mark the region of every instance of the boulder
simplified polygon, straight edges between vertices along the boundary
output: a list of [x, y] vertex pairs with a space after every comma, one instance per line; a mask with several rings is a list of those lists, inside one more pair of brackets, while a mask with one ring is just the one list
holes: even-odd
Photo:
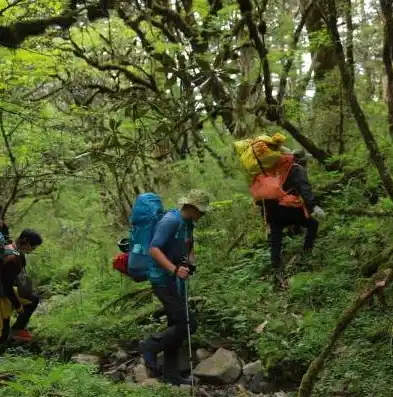
[[242, 370], [240, 362], [237, 356], [234, 352], [221, 348], [214, 353], [214, 355], [200, 363], [196, 368], [194, 372], [196, 376], [208, 382], [220, 384], [228, 384], [236, 382], [239, 378]]
[[253, 376], [249, 384], [249, 389], [251, 392], [256, 394], [261, 393], [267, 393], [271, 392], [271, 388], [269, 384], [265, 379], [265, 377], [262, 372], [259, 372]]
[[253, 362], [245, 365], [243, 368], [243, 374], [247, 377], [251, 377], [262, 371], [262, 363], [259, 359], [258, 361]]
[[100, 357], [94, 355], [88, 354], [76, 354], [71, 357], [71, 361], [78, 364], [93, 365], [99, 365], [100, 361]]
[[199, 363], [200, 362], [203, 361], [209, 358], [214, 354], [205, 349], [201, 348], [196, 351], [196, 355]]
[[147, 369], [145, 365], [143, 364], [138, 364], [134, 369], [134, 373], [135, 381], [140, 384], [143, 384], [146, 380], [150, 379], [150, 377]]

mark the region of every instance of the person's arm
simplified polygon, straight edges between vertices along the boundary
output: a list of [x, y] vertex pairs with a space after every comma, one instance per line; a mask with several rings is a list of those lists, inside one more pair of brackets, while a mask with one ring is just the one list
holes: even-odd
[[21, 271], [21, 262], [19, 257], [13, 255], [4, 258], [1, 267], [2, 272], [1, 275], [1, 280], [4, 290], [5, 295], [11, 302], [14, 308], [18, 311], [21, 307], [21, 304], [14, 290], [14, 286], [16, 279], [18, 275]]
[[291, 179], [294, 186], [299, 195], [301, 196], [304, 201], [307, 211], [311, 214], [317, 204], [317, 201], [314, 195], [306, 173], [303, 167], [299, 165], [294, 165], [291, 170], [289, 177]]
[[188, 278], [188, 269], [182, 266], [178, 267], [170, 261], [164, 253], [163, 250], [166, 244], [170, 243], [170, 241], [174, 239], [177, 232], [181, 223], [179, 220], [171, 216], [167, 216], [162, 219], [158, 224], [153, 237], [151, 244], [150, 253], [153, 259], [162, 267], [172, 274], [177, 274], [175, 275], [181, 278]]
[[156, 247], [151, 247], [150, 253], [154, 260], [162, 267], [169, 271], [170, 273], [175, 274], [177, 268], [167, 257], [161, 250], [160, 248]]

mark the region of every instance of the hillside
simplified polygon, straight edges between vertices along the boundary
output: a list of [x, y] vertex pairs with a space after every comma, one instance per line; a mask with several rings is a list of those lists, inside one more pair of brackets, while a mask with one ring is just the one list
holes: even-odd
[[[321, 172], [313, 168], [310, 172], [315, 180], [315, 190], [322, 192], [328, 186], [336, 185], [335, 190], [323, 194], [323, 201], [329, 217], [322, 224], [315, 254], [307, 263], [293, 263], [287, 270], [289, 288], [284, 291], [275, 289], [269, 278], [261, 280], [260, 271], [269, 269], [269, 254], [260, 217], [253, 215], [249, 197], [241, 192], [242, 176], [231, 178], [230, 185], [223, 179], [220, 183], [222, 190], [212, 181], [201, 178], [200, 171], [208, 166], [213, 175], [214, 162], [202, 166], [190, 165], [189, 173], [180, 175], [191, 187], [195, 184], [214, 192], [214, 212], [202, 222], [197, 232], [198, 271], [191, 281], [192, 300], [197, 309], [200, 326], [194, 346], [213, 348], [224, 346], [237, 352], [246, 362], [261, 358], [268, 375], [284, 387], [295, 387], [310, 362], [328, 341], [329, 333], [342, 313], [366, 287], [367, 281], [362, 274], [363, 267], [372, 262], [382, 249], [389, 247], [388, 233], [392, 226], [389, 218], [343, 215], [356, 208], [375, 213], [386, 210], [390, 205], [383, 200], [372, 207], [363, 196], [364, 184], [356, 181], [349, 186], [335, 184], [343, 177], [336, 172], [323, 184], [318, 182]], [[45, 235], [45, 245], [29, 260], [29, 270], [45, 298], [33, 323], [39, 354], [18, 349], [2, 360], [2, 370], [18, 373], [28, 364], [34, 375], [17, 375], [17, 384], [0, 389], [4, 396], [17, 396], [32, 392], [30, 385], [48, 392], [53, 386], [61, 395], [63, 389], [72, 394], [67, 385], [75, 381], [79, 384], [81, 396], [94, 395], [95, 391], [112, 395], [127, 395], [123, 386], [116, 386], [103, 378], [92, 381], [90, 371], [75, 364], [65, 364], [73, 354], [86, 352], [101, 355], [116, 351], [120, 344], [145, 336], [160, 326], [151, 316], [160, 306], [148, 293], [126, 298], [130, 292], [148, 289], [148, 285], [130, 282], [111, 269], [111, 257], [116, 253], [116, 242], [127, 230], [111, 230], [111, 219], [101, 212], [99, 197], [94, 187], [83, 186], [83, 195], [77, 183], [62, 188], [55, 208], [45, 202], [37, 205], [18, 227], [10, 225], [15, 231], [24, 226], [34, 227]], [[341, 391], [356, 396], [388, 396], [392, 389], [389, 381], [391, 325], [388, 311], [376, 305], [365, 308], [349, 327], [329, 360], [315, 391], [317, 396], [336, 395]], [[286, 240], [286, 260], [290, 262], [301, 244], [300, 237]], [[179, 192], [173, 185], [173, 196], [163, 192], [170, 206]], [[228, 255], [229, 248], [244, 230], [245, 236]], [[56, 385], [46, 383], [47, 374], [54, 377]], [[260, 323], [266, 325], [260, 334], [254, 331]], [[162, 389], [163, 396], [179, 393]], [[150, 393], [138, 387], [138, 393]], [[41, 357], [48, 357], [46, 364]]]
[[[190, 304], [200, 326], [192, 341], [193, 363], [200, 379], [195, 395], [205, 397], [351, 397], [389, 397], [392, 392], [392, 282], [393, 182], [393, 8], [390, 0], [287, 0], [169, 0], [50, 0], [0, 0], [0, 221], [8, 224], [14, 239], [23, 228], [33, 228], [43, 235], [44, 244], [28, 258], [27, 270], [42, 300], [29, 325], [34, 338], [30, 344], [8, 342], [0, 347], [0, 397], [134, 397], [171, 397], [191, 394], [188, 388], [170, 387], [148, 376], [138, 348], [140, 340], [166, 327], [164, 314], [148, 283], [136, 283], [112, 269], [112, 257], [118, 253], [117, 241], [129, 233], [128, 216], [138, 194], [156, 191], [164, 200], [166, 209], [176, 207], [179, 198], [195, 187], [210, 194], [213, 211], [201, 220], [195, 232], [197, 271], [190, 281]], [[248, 186], [252, 180], [233, 149], [235, 141], [245, 140], [255, 148], [261, 135], [276, 136], [283, 135], [279, 149], [304, 149], [310, 158], [306, 170], [318, 203], [327, 214], [320, 222], [315, 250], [309, 257], [301, 255], [302, 234], [284, 237], [285, 282], [279, 287], [270, 262], [270, 246], [260, 209], [253, 205]], [[279, 147], [273, 142], [257, 146], [272, 162]], [[181, 360], [182, 375], [190, 374], [188, 351]], [[9, 298], [0, 298], [2, 305], [8, 306]], [[1, 257], [0, 275], [6, 271]], [[8, 320], [2, 309], [0, 318]]]

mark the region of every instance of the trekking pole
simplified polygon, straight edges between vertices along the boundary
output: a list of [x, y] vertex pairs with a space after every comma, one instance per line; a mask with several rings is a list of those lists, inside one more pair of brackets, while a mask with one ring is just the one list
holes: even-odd
[[186, 315], [187, 326], [188, 336], [189, 358], [190, 367], [191, 375], [191, 396], [194, 397], [195, 393], [194, 386], [195, 388], [194, 381], [193, 365], [192, 352], [191, 334], [190, 325], [190, 319], [189, 308], [188, 297], [189, 299], [188, 292], [188, 283], [189, 283], [186, 279], [185, 284], [185, 295]]

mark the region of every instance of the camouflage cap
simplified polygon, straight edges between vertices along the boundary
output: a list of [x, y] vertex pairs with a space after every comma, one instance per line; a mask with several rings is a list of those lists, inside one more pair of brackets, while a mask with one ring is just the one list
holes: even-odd
[[191, 190], [187, 196], [183, 197], [179, 200], [179, 205], [190, 205], [198, 209], [201, 213], [206, 213], [211, 211], [209, 195], [204, 191], [202, 190], [195, 189]]

